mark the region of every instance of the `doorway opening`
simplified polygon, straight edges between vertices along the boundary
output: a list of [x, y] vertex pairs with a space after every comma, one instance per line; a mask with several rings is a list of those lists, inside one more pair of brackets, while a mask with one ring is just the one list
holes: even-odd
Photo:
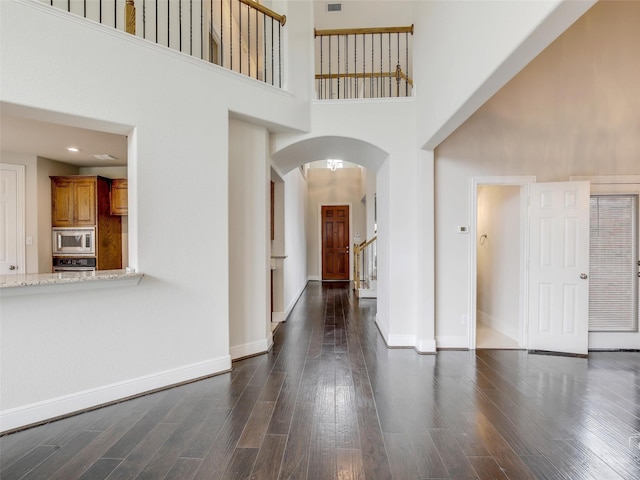
[[474, 179], [472, 186], [472, 224], [470, 229], [471, 261], [476, 273], [471, 276], [471, 296], [469, 318], [469, 349], [526, 349], [525, 317], [528, 282], [526, 276], [526, 255], [528, 242], [527, 203], [529, 184], [535, 181], [535, 177], [488, 177]]

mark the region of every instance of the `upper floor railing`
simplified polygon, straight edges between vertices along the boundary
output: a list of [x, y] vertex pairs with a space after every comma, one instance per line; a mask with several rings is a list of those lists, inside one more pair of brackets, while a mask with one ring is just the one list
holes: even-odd
[[281, 87], [283, 82], [282, 59], [282, 38], [286, 17], [275, 12], [253, 0], [40, 0], [53, 6], [143, 38], [273, 85]]
[[396, 27], [315, 30], [316, 46], [316, 93], [318, 99], [341, 99], [395, 97], [407, 97], [413, 95], [413, 81], [411, 76], [412, 64], [412, 47], [413, 25]]

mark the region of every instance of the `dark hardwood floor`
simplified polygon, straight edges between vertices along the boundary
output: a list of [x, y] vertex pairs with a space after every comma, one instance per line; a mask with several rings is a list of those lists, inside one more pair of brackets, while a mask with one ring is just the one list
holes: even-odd
[[386, 348], [374, 324], [375, 300], [356, 300], [343, 284], [310, 283], [287, 322], [277, 331], [274, 349], [268, 354], [236, 362], [232, 372], [79, 415], [0, 438], [2, 480], [32, 479], [246, 479], [265, 480], [288, 479], [326, 480], [373, 479], [640, 479], [640, 353], [592, 353], [588, 359], [532, 355], [519, 351], [442, 351], [435, 355], [420, 356], [412, 350]]

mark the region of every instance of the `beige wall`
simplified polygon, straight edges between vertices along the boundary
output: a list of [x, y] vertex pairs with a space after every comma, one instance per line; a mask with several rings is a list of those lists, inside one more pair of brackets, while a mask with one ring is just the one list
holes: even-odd
[[[321, 279], [321, 239], [319, 211], [321, 205], [332, 205], [349, 204], [351, 219], [350, 244], [354, 243], [353, 239], [356, 233], [360, 233], [360, 238], [364, 238], [366, 231], [365, 206], [362, 202], [363, 193], [361, 189], [361, 168], [345, 168], [334, 171], [327, 169], [318, 169], [314, 168], [308, 170], [307, 175], [308, 202], [307, 219], [307, 268], [309, 279]], [[353, 265], [351, 258], [350, 269]]]
[[640, 59], [635, 47], [640, 44], [640, 30], [636, 27], [640, 14], [640, 2], [599, 2], [515, 77], [436, 149], [436, 333], [440, 346], [466, 346], [467, 328], [461, 318], [469, 313], [468, 277], [473, 273], [469, 259], [469, 236], [456, 234], [456, 226], [471, 224], [470, 179], [474, 177], [510, 175], [535, 175], [538, 181], [563, 181], [574, 175], [639, 174], [640, 170]]

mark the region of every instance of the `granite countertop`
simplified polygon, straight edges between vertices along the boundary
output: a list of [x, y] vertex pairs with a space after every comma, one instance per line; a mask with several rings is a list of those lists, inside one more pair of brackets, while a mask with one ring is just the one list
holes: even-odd
[[27, 287], [53, 287], [66, 285], [71, 287], [75, 286], [80, 287], [80, 286], [87, 287], [94, 286], [99, 288], [105, 286], [109, 283], [137, 284], [144, 275], [143, 273], [131, 272], [124, 269], [120, 270], [105, 270], [90, 272], [65, 272], [33, 274], [0, 275], [0, 293], [9, 295], [21, 293], [31, 293], [26, 290], [42, 290], [42, 288], [36, 289]]

